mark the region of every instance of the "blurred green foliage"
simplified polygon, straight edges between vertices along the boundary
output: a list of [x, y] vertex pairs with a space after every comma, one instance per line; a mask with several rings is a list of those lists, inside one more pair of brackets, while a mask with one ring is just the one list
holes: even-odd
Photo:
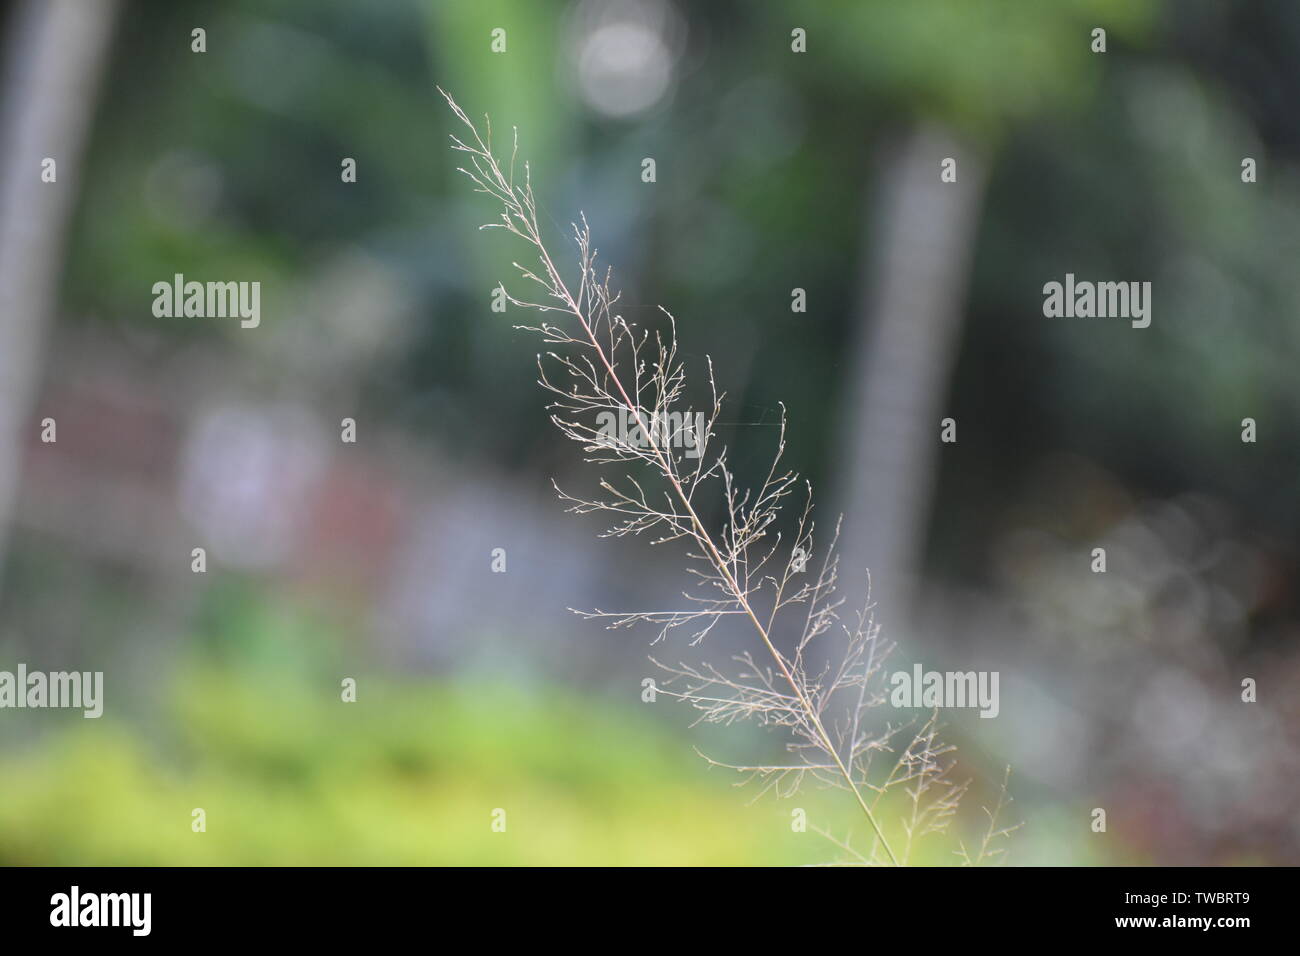
[[[863, 331], [865, 254], [875, 246], [875, 163], [903, 128], [928, 119], [956, 129], [987, 154], [992, 167], [950, 406], [963, 409], [963, 443], [945, 458], [932, 558], [949, 571], [978, 573], [993, 522], [1011, 506], [1033, 460], [1067, 450], [1096, 460], [1141, 492], [1176, 493], [1191, 484], [1243, 502], [1253, 523], [1293, 531], [1300, 522], [1287, 442], [1263, 442], [1248, 460], [1226, 454], [1246, 413], [1272, 436], [1296, 433], [1300, 412], [1289, 389], [1297, 343], [1290, 315], [1300, 296], [1289, 262], [1300, 195], [1292, 169], [1300, 128], [1276, 91], [1292, 88], [1299, 21], [1293, 4], [1107, 0], [727, 3], [678, 2], [688, 41], [668, 99], [630, 120], [603, 119], [585, 108], [565, 72], [576, 30], [574, 5], [503, 0], [473, 4], [415, 0], [366, 7], [334, 0], [221, 3], [184, 0], [122, 23], [92, 142], [65, 286], [68, 312], [117, 327], [134, 346], [160, 354], [209, 337], [257, 354], [262, 376], [276, 382], [316, 347], [377, 325], [383, 308], [337, 294], [358, 282], [340, 268], [358, 257], [378, 267], [402, 306], [399, 328], [375, 332], [379, 353], [358, 365], [359, 411], [485, 464], [562, 477], [573, 456], [552, 438], [530, 373], [535, 344], [489, 307], [490, 291], [524, 250], [505, 235], [473, 231], [496, 212], [459, 177], [445, 137], [453, 122], [434, 86], [444, 85], [474, 117], [489, 111], [503, 145], [513, 125], [536, 174], [545, 223], [558, 241], [584, 209], [634, 320], [663, 303], [679, 317], [684, 355], [695, 369], [711, 353], [729, 397], [721, 420], [742, 479], [765, 463], [779, 402], [789, 409], [788, 460], [822, 487], [835, 477], [849, 349]], [[201, 262], [205, 278], [234, 275], [263, 281], [268, 334], [244, 336], [231, 324], [169, 322], [150, 315], [151, 284]], [[1042, 321], [1041, 284], [1068, 271], [1155, 280], [1156, 321], [1141, 337], [1097, 324]], [[1248, 150], [1260, 161], [1260, 183], [1244, 187], [1236, 165]], [[189, 54], [189, 28], [201, 20], [210, 32], [209, 53]], [[660, 180], [650, 189], [637, 178], [642, 156], [657, 158]], [[491, 28], [509, 26], [508, 54], [489, 53]], [[340, 157], [358, 159], [358, 182], [339, 185]], [[792, 26], [808, 30], [809, 55], [790, 53]], [[789, 312], [790, 289], [807, 290], [808, 314]], [[1090, 31], [1105, 26], [1109, 52], [1091, 53]]]
[[805, 26], [819, 53], [808, 60], [827, 96], [848, 96], [902, 116], [931, 118], [950, 124], [979, 139], [998, 139], [1010, 122], [1034, 117], [1047, 109], [1083, 106], [1101, 76], [1090, 48], [1091, 29], [1105, 27], [1108, 53], [1119, 44], [1142, 39], [1154, 21], [1159, 6], [1152, 0], [1059, 0], [1049, 3], [1026, 3], [1021, 0], [915, 0], [907, 3], [831, 0], [819, 2], [774, 5], [773, 25], [781, 18]]
[[[67, 731], [36, 752], [0, 757], [0, 864], [250, 865], [601, 864], [790, 864], [834, 859], [838, 852], [815, 833], [791, 833], [790, 803], [767, 800], [751, 805], [723, 773], [706, 773], [679, 740], [559, 692], [527, 695], [498, 686], [458, 687], [434, 683], [383, 684], [363, 678], [357, 704], [343, 704], [331, 693], [209, 668], [196, 670], [176, 683], [167, 739], [155, 742], [110, 717]], [[816, 823], [838, 809], [834, 794], [813, 794], [797, 801]], [[492, 833], [489, 814], [498, 806], [507, 810], [507, 832]], [[207, 812], [207, 832], [191, 833], [191, 810], [199, 806]]]
[[[263, 599], [252, 587], [229, 580], [213, 590], [188, 656], [177, 667], [155, 666], [153, 703], [122, 699], [112, 671], [106, 677], [106, 716], [96, 720], [50, 711], [8, 711], [11, 735], [0, 754], [0, 865], [585, 865], [791, 865], [837, 861], [844, 855], [813, 828], [865, 837], [866, 825], [845, 792], [807, 787], [796, 798], [761, 797], [728, 770], [711, 770], [693, 751], [668, 698], [638, 713], [597, 695], [545, 684], [513, 684], [498, 680], [371, 677], [353, 670], [340, 628], [289, 602]], [[922, 845], [914, 862], [952, 864], [955, 841], [939, 836]], [[981, 833], [983, 792], [967, 801], [956, 835]], [[881, 819], [900, 847], [904, 800], [883, 807]], [[340, 675], [357, 675], [357, 702], [341, 701]], [[191, 810], [206, 810], [207, 832], [191, 832]], [[493, 809], [507, 810], [507, 832], [491, 832]], [[792, 832], [794, 808], [806, 810], [810, 831]], [[769, 760], [776, 738], [762, 733], [759, 739]], [[735, 750], [737, 727], [719, 738]]]

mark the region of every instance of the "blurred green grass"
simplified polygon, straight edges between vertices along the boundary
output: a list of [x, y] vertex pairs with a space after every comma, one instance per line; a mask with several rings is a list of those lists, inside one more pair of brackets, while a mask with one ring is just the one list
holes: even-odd
[[[90, 865], [793, 864], [831, 860], [836, 854], [820, 835], [790, 831], [790, 810], [798, 804], [823, 823], [836, 794], [814, 792], [795, 801], [752, 801], [725, 773], [707, 771], [679, 737], [566, 693], [441, 683], [361, 681], [358, 703], [342, 703], [334, 687], [308, 687], [205, 666], [177, 680], [161, 738], [110, 718], [67, 725], [36, 749], [0, 758], [0, 863]], [[207, 832], [191, 832], [191, 809], [206, 810]], [[507, 832], [491, 832], [491, 812], [506, 809]]]
[[[793, 799], [761, 798], [729, 771], [708, 768], [691, 743], [761, 760], [775, 756], [776, 738], [755, 728], [717, 728], [718, 734], [682, 734], [689, 715], [665, 697], [656, 706], [639, 703], [640, 687], [616, 699], [532, 679], [366, 675], [356, 662], [359, 646], [341, 619], [224, 578], [209, 593], [193, 636], [176, 660], [149, 659], [140, 670], [107, 672], [105, 716], [89, 721], [76, 712], [7, 711], [0, 743], [0, 865], [792, 865], [834, 862], [844, 855], [812, 827], [865, 837], [867, 828], [846, 793], [807, 788]], [[923, 845], [913, 862], [953, 864], [954, 841], [940, 838]], [[357, 677], [357, 702], [341, 701], [342, 676]], [[806, 810], [809, 830], [792, 831], [794, 808]], [[192, 832], [192, 809], [206, 812], [206, 832]], [[492, 813], [506, 810], [506, 832], [492, 832]], [[899, 820], [904, 807], [896, 803], [882, 811], [887, 820]], [[978, 806], [970, 805], [969, 822], [982, 827]], [[892, 841], [902, 836], [886, 821]]]

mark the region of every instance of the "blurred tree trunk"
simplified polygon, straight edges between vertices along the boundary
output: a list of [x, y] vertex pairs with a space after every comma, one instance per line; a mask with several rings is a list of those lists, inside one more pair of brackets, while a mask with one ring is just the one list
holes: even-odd
[[[971, 259], [986, 180], [984, 158], [943, 127], [927, 126], [909, 131], [884, 155], [874, 216], [868, 221], [867, 251], [859, 294], [859, 338], [850, 369], [851, 382], [843, 431], [845, 454], [839, 479], [839, 501], [845, 516], [841, 572], [851, 594], [868, 568], [878, 623], [906, 625], [920, 570], [940, 442], [940, 419], [958, 414], [944, 407], [951, 368], [959, 340]], [[949, 156], [957, 159], [957, 183], [940, 182], [941, 161]]]
[[[49, 319], [57, 305], [64, 236], [78, 190], [81, 155], [106, 54], [117, 4], [114, 0], [25, 0], [12, 7], [5, 61], [3, 114], [0, 118], [0, 163], [4, 164], [0, 188], [0, 566], [2, 570], [20, 473], [23, 438], [28, 429]], [[57, 182], [41, 182], [42, 160], [47, 157], [56, 160]]]

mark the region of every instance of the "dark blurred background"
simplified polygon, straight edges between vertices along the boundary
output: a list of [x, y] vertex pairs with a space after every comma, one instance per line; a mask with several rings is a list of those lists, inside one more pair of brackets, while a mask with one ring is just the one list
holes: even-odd
[[[786, 462], [813, 479], [824, 516], [844, 512], [846, 566], [871, 569], [872, 593], [900, 665], [1001, 673], [1000, 716], [952, 713], [972, 828], [1009, 762], [1019, 818], [1014, 863], [1300, 863], [1300, 606], [1297, 601], [1300, 302], [1300, 7], [1289, 0], [966, 0], [758, 2], [472, 0], [147, 2], [32, 0], [6, 4], [0, 156], [0, 668], [104, 670], [107, 714], [0, 711], [0, 863], [788, 863], [833, 856], [815, 835], [789, 833], [794, 803], [841, 821], [835, 794], [753, 802], [693, 754], [769, 753], [775, 741], [747, 730], [702, 731], [669, 702], [641, 702], [648, 635], [605, 631], [565, 609], [657, 606], [682, 588], [679, 567], [643, 542], [598, 540], [594, 521], [565, 515], [549, 481], [582, 483], [585, 468], [547, 422], [523, 315], [491, 311], [492, 291], [524, 250], [476, 226], [496, 215], [457, 173], [440, 85], [503, 133], [516, 125], [556, 245], [583, 209], [633, 316], [667, 306], [692, 369], [711, 354], [726, 398], [724, 436], [742, 479], [762, 478], [782, 402], [790, 416]], [[1069, 272], [1081, 279], [1152, 282], [1152, 323], [1043, 317], [1043, 285]], [[153, 283], [189, 279], [261, 282], [261, 323], [153, 316]], [[495, 807], [510, 810], [509, 840], [488, 830]], [[339, 702], [342, 677], [358, 678], [358, 703]], [[191, 808], [208, 810], [208, 833], [190, 832]], [[357, 420], [357, 443], [339, 442], [342, 418]], [[1108, 832], [1091, 832], [1092, 808], [1107, 809]], [[940, 443], [940, 419], [952, 417], [959, 440]], [[57, 158], [57, 182], [41, 182], [42, 158]], [[1258, 703], [1241, 701], [1242, 679], [1258, 681]], [[207, 572], [191, 571], [192, 548], [206, 548]], [[939, 182], [945, 158], [956, 159], [957, 183]]]

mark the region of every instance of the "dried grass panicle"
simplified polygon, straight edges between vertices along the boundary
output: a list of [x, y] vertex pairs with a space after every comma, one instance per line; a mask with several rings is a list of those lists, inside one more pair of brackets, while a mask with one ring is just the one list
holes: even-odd
[[[707, 363], [709, 406], [698, 434], [682, 435], [683, 422], [699, 421], [687, 406], [687, 376], [677, 350], [675, 319], [662, 308], [662, 323], [651, 331], [620, 315], [610, 268], [601, 268], [585, 216], [573, 225], [578, 267], [575, 278], [566, 282], [541, 232], [528, 162], [519, 165], [517, 130], [512, 137], [508, 161], [493, 152], [490, 120], [479, 129], [449, 95], [442, 93], [468, 133], [451, 137], [453, 148], [469, 157], [461, 172], [501, 207], [498, 219], [480, 228], [503, 228], [527, 244], [536, 262], [515, 264], [529, 297], [503, 293], [511, 305], [539, 313], [537, 324], [516, 326], [537, 334], [549, 350], [538, 356], [538, 382], [551, 396], [550, 421], [604, 471], [595, 498], [555, 489], [570, 511], [608, 516], [607, 536], [648, 535], [653, 543], [684, 542], [692, 582], [679, 608], [642, 611], [579, 611], [613, 629], [649, 624], [659, 641], [681, 627], [697, 645], [725, 618], [741, 620], [752, 634], [753, 648], [721, 664], [658, 664], [668, 675], [662, 690], [698, 709], [701, 722], [752, 720], [787, 733], [788, 760], [778, 765], [728, 766], [759, 782], [759, 791], [790, 795], [806, 781], [847, 790], [869, 826], [861, 841], [826, 834], [846, 855], [846, 862], [907, 864], [921, 839], [947, 829], [966, 786], [952, 782], [952, 748], [940, 743], [934, 716], [921, 725], [869, 720], [869, 711], [887, 702], [882, 665], [888, 651], [871, 616], [871, 603], [844, 621], [838, 589], [837, 527], [816, 562], [811, 487], [781, 463], [785, 445], [785, 408], [771, 462], [758, 488], [739, 488], [715, 433], [722, 402], [711, 361]], [[784, 535], [777, 524], [785, 505], [796, 494], [804, 499], [792, 532]], [[992, 829], [982, 848], [966, 862], [984, 861], [994, 852], [989, 842], [1009, 832]], [[881, 816], [903, 806], [903, 817], [886, 829]], [[701, 517], [720, 508], [724, 520], [712, 527]], [[602, 427], [611, 420], [633, 424], [626, 430]]]

